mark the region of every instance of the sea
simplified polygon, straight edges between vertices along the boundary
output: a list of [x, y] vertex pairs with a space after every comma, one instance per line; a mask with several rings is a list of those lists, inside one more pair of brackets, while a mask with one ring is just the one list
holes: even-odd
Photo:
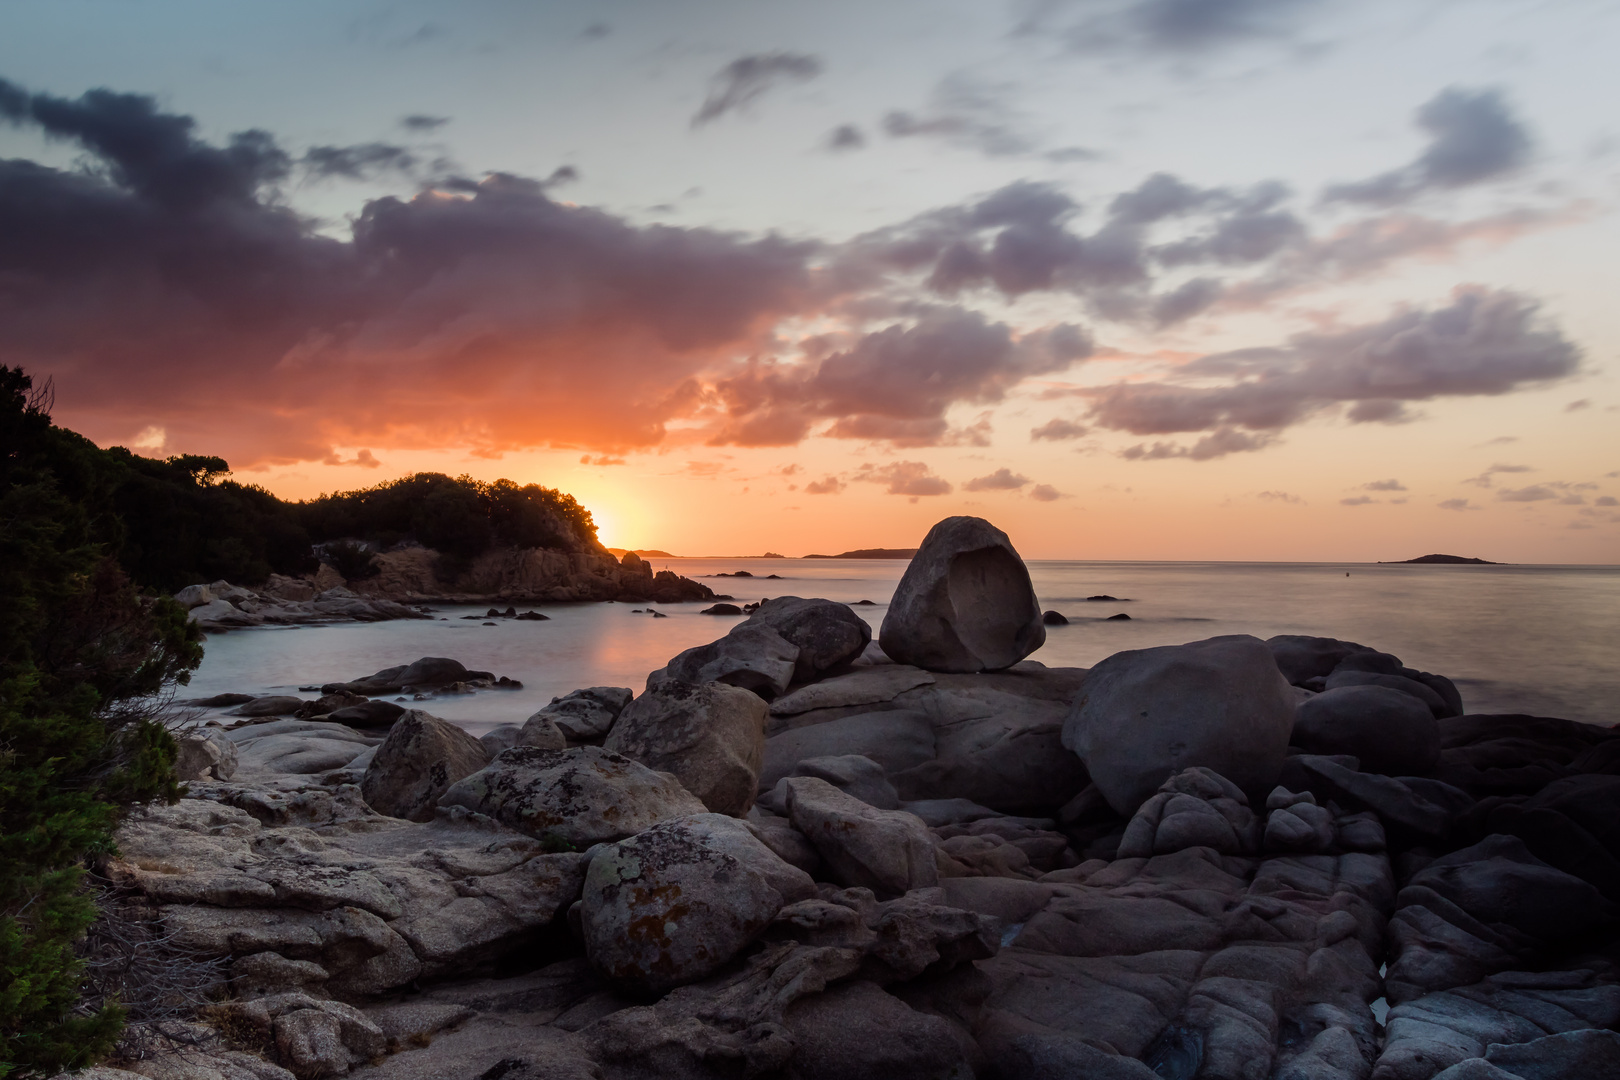
[[[1231, 634], [1304, 634], [1341, 638], [1395, 654], [1410, 666], [1450, 677], [1471, 713], [1526, 713], [1607, 725], [1620, 724], [1620, 566], [1063, 561], [1037, 559], [1026, 564], [1042, 608], [1066, 615], [1069, 625], [1048, 627], [1046, 643], [1029, 658], [1047, 665], [1089, 667], [1113, 653]], [[482, 618], [489, 606], [436, 606], [432, 620], [237, 630], [208, 636], [204, 661], [180, 695], [298, 693], [300, 687], [350, 680], [425, 656], [442, 656], [522, 682], [522, 689], [435, 696], [413, 704], [480, 734], [502, 723], [519, 723], [556, 696], [593, 684], [643, 688], [647, 674], [681, 651], [724, 635], [741, 617], [700, 614], [707, 603], [652, 605], [607, 602], [518, 604], [550, 616], [545, 622]], [[698, 580], [741, 604], [784, 594], [851, 602], [877, 633], [906, 560], [653, 559], [653, 565]]]

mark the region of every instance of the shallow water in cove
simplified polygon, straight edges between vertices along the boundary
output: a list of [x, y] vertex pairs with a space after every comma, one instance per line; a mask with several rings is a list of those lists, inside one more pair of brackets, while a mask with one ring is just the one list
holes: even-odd
[[[1050, 666], [1090, 666], [1114, 652], [1231, 634], [1314, 634], [1351, 640], [1397, 654], [1407, 664], [1454, 678], [1470, 712], [1524, 712], [1609, 725], [1620, 720], [1620, 567], [1032, 561], [1028, 566], [1042, 607], [1067, 614], [1072, 625], [1049, 627], [1046, 645], [1031, 657]], [[633, 613], [636, 603], [518, 605], [548, 613], [549, 622], [469, 619], [487, 608], [441, 607], [433, 620], [236, 631], [210, 636], [204, 662], [183, 694], [296, 692], [297, 686], [352, 679], [424, 656], [444, 656], [524, 682], [523, 690], [437, 697], [419, 706], [479, 733], [499, 723], [520, 722], [555, 696], [590, 684], [643, 688], [646, 675], [681, 650], [719, 637], [740, 619], [698, 614], [707, 603], [660, 605], [668, 619]], [[781, 594], [847, 601], [872, 600], [875, 606], [856, 608], [877, 630], [906, 562], [899, 560], [657, 559], [652, 564], [701, 581], [744, 602]], [[1096, 593], [1128, 598], [1128, 602], [1086, 602]], [[736, 569], [750, 571], [752, 579], [713, 578]], [[1104, 621], [1122, 611], [1131, 621]]]

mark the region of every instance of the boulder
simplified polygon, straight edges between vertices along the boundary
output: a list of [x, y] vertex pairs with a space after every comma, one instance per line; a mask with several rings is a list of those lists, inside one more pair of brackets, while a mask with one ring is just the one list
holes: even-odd
[[338, 723], [285, 719], [226, 730], [223, 736], [235, 745], [238, 757], [235, 780], [275, 775], [319, 773], [342, 767], [376, 743], [377, 739]]
[[519, 744], [519, 736], [523, 728], [516, 724], [502, 724], [479, 737], [491, 760], [501, 752]]
[[406, 687], [432, 687], [479, 678], [493, 677], [489, 672], [471, 671], [455, 659], [439, 657], [424, 657], [412, 663], [383, 669], [369, 676], [348, 682], [324, 684], [321, 688], [322, 694], [343, 690], [363, 694], [391, 693]]
[[617, 841], [666, 819], [704, 812], [705, 806], [670, 774], [657, 772], [622, 755], [593, 746], [561, 751], [519, 746], [501, 753], [488, 766], [455, 784], [438, 800], [441, 807], [459, 806], [485, 814], [557, 850], [582, 851], [597, 843]]
[[253, 718], [272, 716], [290, 715], [296, 712], [304, 704], [304, 700], [298, 697], [289, 695], [268, 695], [256, 697], [232, 710], [231, 715]]
[[1118, 858], [1141, 858], [1169, 854], [1191, 847], [1206, 847], [1225, 855], [1252, 853], [1259, 846], [1255, 818], [1244, 793], [1228, 780], [1207, 768], [1193, 767], [1167, 779], [1156, 794], [1141, 806], [1128, 824], [1118, 850]]
[[700, 611], [700, 614], [711, 615], [743, 615], [742, 609], [735, 604], [720, 602]]
[[816, 777], [791, 777], [784, 780], [788, 813], [793, 826], [807, 837], [825, 861], [830, 878], [842, 885], [869, 888], [881, 896], [893, 896], [938, 884], [934, 839], [920, 819], [904, 812], [878, 810]]
[[1069, 620], [1062, 614], [1054, 610], [1047, 610], [1042, 615], [1042, 624], [1048, 626], [1056, 626], [1069, 625]]
[[1429, 708], [1434, 717], [1441, 718], [1456, 715], [1441, 695], [1423, 682], [1398, 674], [1389, 674], [1356, 670], [1343, 670], [1342, 666], [1325, 680], [1325, 690], [1354, 687], [1381, 687], [1409, 695]]
[[880, 640], [883, 651], [896, 662], [936, 671], [967, 672], [1004, 669], [1018, 662], [1045, 643], [1041, 612], [1026, 568], [1007, 536], [982, 518], [959, 516], [945, 519], [931, 529], [900, 580], [882, 625]]
[[1170, 776], [1192, 766], [1208, 767], [1247, 792], [1262, 795], [1275, 785], [1286, 753], [1295, 713], [1294, 695], [1263, 641], [1245, 634], [1190, 643], [1117, 653], [1092, 668], [1082, 684], [1062, 732], [1063, 745], [1078, 753], [1108, 804], [1121, 814], [1132, 814]]
[[[933, 675], [916, 667], [895, 664], [884, 659], [875, 666], [859, 668], [846, 674], [836, 675], [796, 689], [771, 701], [772, 717], [787, 717], [829, 709], [839, 709], [892, 701], [897, 695], [918, 687], [932, 684], [936, 681]], [[876, 645], [869, 645], [862, 656], [868, 656], [878, 649]]]
[[747, 623], [769, 627], [799, 649], [793, 682], [810, 682], [828, 671], [844, 666], [860, 656], [872, 639], [871, 627], [846, 604], [818, 598], [806, 599], [794, 596], [781, 596], [763, 601], [750, 617]]
[[926, 714], [907, 710], [891, 710], [881, 712], [863, 713], [785, 732], [765, 740], [760, 786], [764, 791], [774, 787], [777, 781], [792, 772], [799, 762], [815, 758], [858, 755], [870, 758], [892, 774], [934, 759], [936, 734]]
[[1378, 685], [1348, 685], [1326, 690], [1301, 702], [1296, 713], [1291, 743], [1314, 754], [1329, 755], [1348, 754], [1359, 758], [1363, 769], [1388, 775], [1423, 775], [1432, 772], [1440, 758], [1440, 728], [1430, 708], [1412, 695]]
[[327, 715], [328, 720], [358, 728], [390, 728], [406, 710], [401, 706], [393, 702], [381, 700], [368, 700], [363, 702], [336, 709]]
[[603, 746], [652, 768], [670, 772], [711, 811], [740, 817], [754, 803], [763, 756], [768, 708], [761, 698], [746, 690], [720, 682], [692, 682], [672, 680], [650, 689], [624, 708]]
[[745, 622], [739, 624], [727, 635], [713, 642], [686, 650], [675, 657], [663, 668], [651, 673], [646, 681], [649, 690], [668, 682], [719, 682], [749, 690], [768, 702], [784, 692], [793, 679], [800, 653], [800, 649], [768, 626]]
[[657, 993], [704, 978], [732, 958], [760, 934], [785, 904], [815, 896], [815, 886], [809, 875], [783, 861], [740, 822], [719, 814], [705, 813], [665, 821], [595, 853], [587, 872], [579, 918], [591, 963], [612, 979], [639, 990]]
[[567, 748], [567, 739], [551, 716], [542, 711], [533, 715], [520, 727], [513, 745], [525, 745], [559, 750]]
[[865, 803], [882, 810], [894, 810], [899, 808], [899, 798], [894, 786], [889, 780], [882, 766], [869, 758], [857, 755], [811, 758], [798, 762], [791, 775], [818, 777]]
[[634, 691], [628, 688], [599, 686], [579, 689], [554, 700], [534, 715], [547, 714], [570, 743], [577, 744], [602, 741], [619, 715], [634, 697]]
[[1279, 669], [1291, 684], [1299, 685], [1313, 678], [1325, 678], [1347, 657], [1352, 653], [1373, 651], [1364, 646], [1331, 638], [1299, 635], [1278, 635], [1266, 640], [1265, 644], [1271, 651]]
[[431, 820], [440, 797], [456, 782], [484, 768], [490, 758], [487, 750], [479, 740], [457, 726], [421, 710], [408, 710], [400, 717], [368, 765], [360, 786], [367, 804], [382, 814], [419, 822]]
[[217, 728], [195, 728], [175, 734], [177, 750], [175, 765], [177, 779], [183, 782], [202, 780], [229, 780], [238, 767], [238, 752], [235, 744]]
[[962, 1045], [971, 1038], [945, 1018], [918, 1010], [873, 983], [859, 979], [832, 987], [822, 993], [801, 998], [786, 1011], [785, 1024], [797, 1043], [791, 1074], [803, 1080], [931, 1080], [974, 1075]]
[[173, 599], [183, 607], [189, 610], [211, 602], [215, 599], [207, 584], [194, 584], [180, 589], [173, 594]]

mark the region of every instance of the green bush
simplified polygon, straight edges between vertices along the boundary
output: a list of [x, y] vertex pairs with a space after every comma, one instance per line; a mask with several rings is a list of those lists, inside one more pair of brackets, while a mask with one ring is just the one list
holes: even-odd
[[177, 798], [173, 741], [153, 716], [153, 702], [166, 688], [185, 681], [201, 659], [200, 635], [173, 600], [140, 596], [109, 548], [119, 537], [118, 522], [94, 496], [102, 479], [93, 456], [83, 451], [50, 423], [45, 399], [19, 369], [0, 367], [0, 816], [0, 1075], [37, 1076], [89, 1064], [110, 1050], [123, 1027], [124, 1013], [116, 1002], [93, 1010], [80, 1008], [83, 965], [74, 949], [97, 914], [83, 887], [86, 860], [113, 851], [112, 833], [124, 811], [133, 804]]

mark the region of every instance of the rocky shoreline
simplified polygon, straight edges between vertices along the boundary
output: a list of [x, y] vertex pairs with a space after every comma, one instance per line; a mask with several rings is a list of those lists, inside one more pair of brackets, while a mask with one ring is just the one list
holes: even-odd
[[222, 581], [189, 586], [174, 595], [206, 632], [270, 625], [305, 625], [350, 621], [375, 621], [434, 617], [424, 605], [604, 601], [675, 603], [714, 600], [718, 596], [706, 586], [666, 570], [658, 571], [632, 551], [619, 560], [608, 554], [531, 549], [495, 549], [479, 557], [452, 588], [439, 580], [436, 573], [441, 556], [428, 548], [411, 547], [375, 555], [373, 576], [347, 579], [324, 562], [314, 574], [298, 577], [274, 574], [256, 590]]
[[496, 679], [435, 657], [327, 687], [302, 718], [211, 722], [181, 733], [186, 799], [133, 815], [103, 867], [122, 917], [201, 966], [194, 1017], [138, 1022], [143, 1056], [85, 1072], [97, 1080], [277, 1080], [344, 1075], [459, 1080], [624, 1080], [671, 1077], [1345, 1080], [1533, 1080], [1620, 1074], [1620, 740], [1613, 730], [1542, 717], [1470, 715], [1451, 681], [1368, 646], [1329, 638], [1236, 636], [1115, 654], [1087, 671], [1028, 662], [1046, 632], [1026, 570], [1006, 536], [979, 519], [949, 518], [930, 532], [903, 577], [878, 639], [846, 604], [775, 597], [720, 639], [673, 656], [642, 688], [585, 687], [479, 739], [426, 712], [366, 697]]

